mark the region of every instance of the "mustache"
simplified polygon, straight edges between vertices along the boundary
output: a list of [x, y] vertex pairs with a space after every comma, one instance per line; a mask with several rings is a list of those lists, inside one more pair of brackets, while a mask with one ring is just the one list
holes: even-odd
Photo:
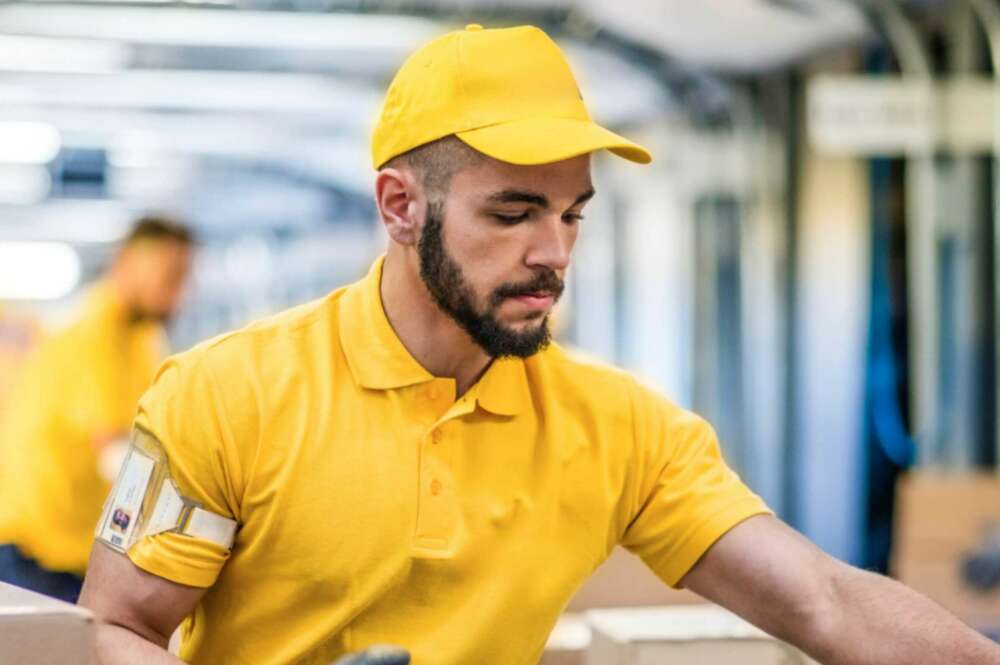
[[547, 269], [536, 274], [534, 278], [524, 282], [504, 284], [497, 288], [491, 296], [491, 302], [494, 306], [499, 305], [505, 298], [536, 294], [547, 294], [553, 296], [553, 300], [558, 300], [565, 289], [565, 282], [553, 271]]

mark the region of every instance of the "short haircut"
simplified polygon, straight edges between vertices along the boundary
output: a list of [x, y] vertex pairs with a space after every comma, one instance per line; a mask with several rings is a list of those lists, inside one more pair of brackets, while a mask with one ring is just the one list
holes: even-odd
[[486, 157], [454, 136], [450, 135], [435, 141], [419, 146], [393, 158], [382, 167], [397, 168], [404, 164], [415, 170], [430, 198], [443, 197], [447, 194], [452, 177], [464, 168], [481, 163]]
[[121, 244], [126, 248], [140, 243], [168, 241], [190, 246], [195, 244], [196, 238], [192, 229], [179, 221], [162, 215], [146, 215], [136, 220]]

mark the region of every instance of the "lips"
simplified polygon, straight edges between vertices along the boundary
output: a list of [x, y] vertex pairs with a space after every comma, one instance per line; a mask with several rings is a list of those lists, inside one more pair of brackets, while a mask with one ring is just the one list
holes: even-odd
[[553, 294], [545, 292], [532, 293], [513, 296], [513, 299], [526, 306], [531, 309], [538, 310], [543, 310], [551, 307], [554, 300]]

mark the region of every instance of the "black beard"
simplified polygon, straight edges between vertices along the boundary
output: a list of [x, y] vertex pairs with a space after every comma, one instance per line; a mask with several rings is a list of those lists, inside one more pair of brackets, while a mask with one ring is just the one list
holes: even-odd
[[442, 205], [429, 202], [426, 221], [418, 246], [421, 278], [438, 307], [458, 324], [490, 357], [497, 358], [511, 356], [528, 357], [547, 347], [551, 340], [547, 314], [536, 328], [519, 332], [506, 326], [497, 319], [496, 314], [505, 299], [513, 296], [544, 292], [552, 294], [555, 302], [565, 289], [562, 280], [551, 269], [544, 269], [528, 282], [517, 284], [505, 284], [495, 290], [490, 296], [486, 311], [481, 313], [475, 307], [474, 292], [464, 277], [460, 266], [448, 253], [444, 246], [442, 232], [443, 220]]

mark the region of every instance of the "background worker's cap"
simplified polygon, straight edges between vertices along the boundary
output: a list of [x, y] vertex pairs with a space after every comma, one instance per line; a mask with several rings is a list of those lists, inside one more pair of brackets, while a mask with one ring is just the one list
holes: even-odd
[[413, 54], [403, 65], [391, 83], [372, 140], [372, 159], [376, 170], [401, 153], [452, 134], [476, 150], [498, 160], [515, 164], [539, 164], [555, 162], [605, 148], [624, 158], [641, 164], [652, 161], [648, 150], [592, 122], [572, 73], [559, 47], [541, 30], [532, 26], [487, 30], [472, 24], [463, 31], [452, 32], [434, 40]]

